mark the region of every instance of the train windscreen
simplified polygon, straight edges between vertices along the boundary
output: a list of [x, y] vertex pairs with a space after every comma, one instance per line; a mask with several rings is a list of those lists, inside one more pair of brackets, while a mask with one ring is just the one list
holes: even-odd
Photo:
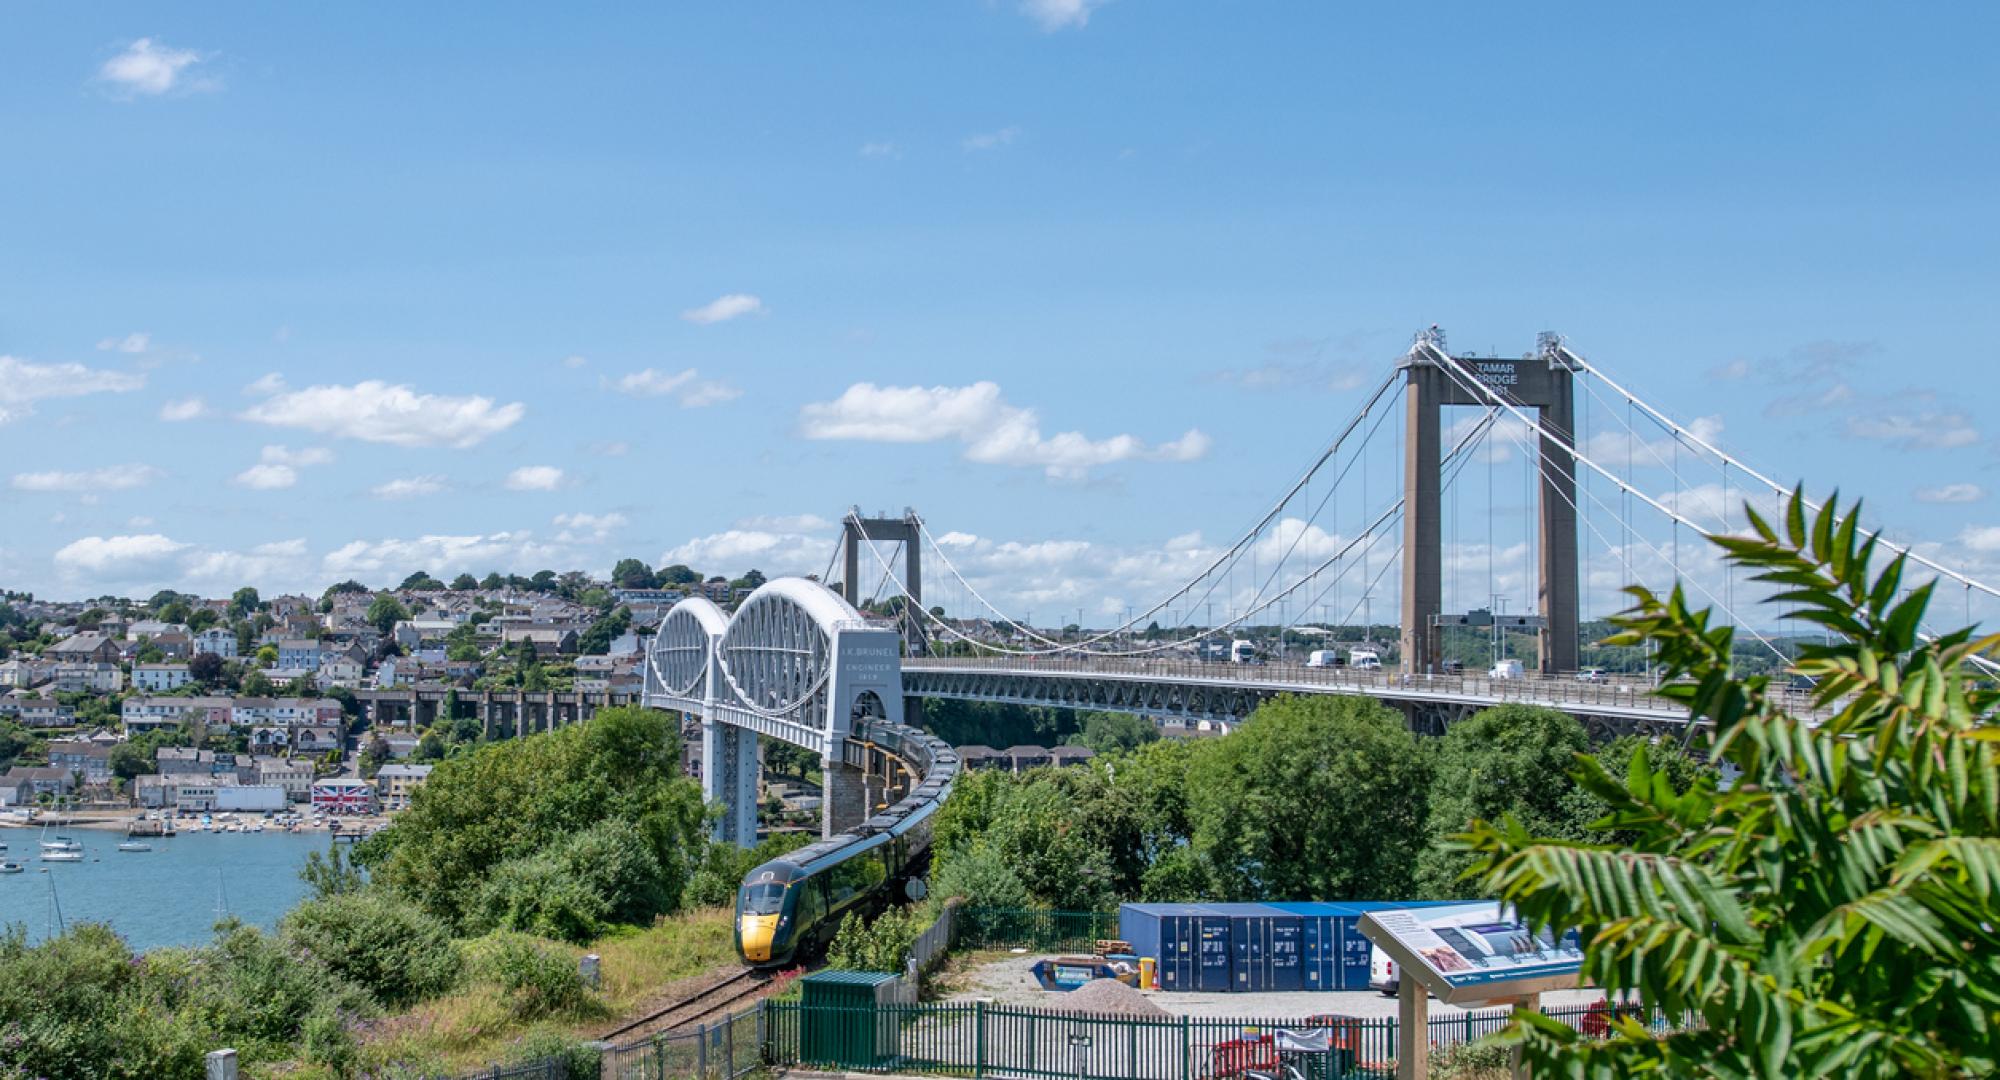
[[745, 886], [741, 891], [741, 909], [744, 914], [761, 916], [776, 914], [781, 911], [786, 886], [773, 882]]

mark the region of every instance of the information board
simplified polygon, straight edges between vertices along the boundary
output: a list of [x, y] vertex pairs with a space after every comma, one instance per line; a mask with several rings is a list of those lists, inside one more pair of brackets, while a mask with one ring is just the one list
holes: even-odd
[[[1466, 1000], [1488, 993], [1496, 997], [1517, 991], [1537, 991], [1562, 982], [1573, 985], [1580, 972], [1582, 953], [1576, 933], [1532, 933], [1501, 904], [1486, 902], [1370, 912], [1362, 917], [1363, 932], [1445, 1001]], [[1420, 964], [1424, 971], [1411, 971]]]

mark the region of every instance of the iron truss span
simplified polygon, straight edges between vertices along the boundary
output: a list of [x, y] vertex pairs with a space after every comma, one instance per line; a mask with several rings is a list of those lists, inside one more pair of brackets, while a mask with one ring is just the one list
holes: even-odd
[[[1590, 729], [1607, 733], [1679, 731], [1687, 725], [1686, 709], [1654, 696], [1642, 680], [1590, 682], [1558, 677], [1413, 676], [1286, 664], [1246, 665], [1105, 657], [1088, 659], [956, 658], [904, 658], [903, 687], [912, 696], [1131, 713], [1179, 719], [1187, 723], [1241, 721], [1265, 700], [1283, 694], [1362, 696], [1379, 700], [1402, 711], [1419, 730], [1437, 731], [1484, 708], [1509, 702], [1542, 706], [1572, 713]], [[1802, 697], [1795, 705], [1802, 714], [1812, 711]]]

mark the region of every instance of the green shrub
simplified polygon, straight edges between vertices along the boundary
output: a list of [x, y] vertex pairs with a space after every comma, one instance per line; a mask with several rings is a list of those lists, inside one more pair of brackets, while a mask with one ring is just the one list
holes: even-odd
[[646, 924], [656, 915], [673, 910], [679, 897], [669, 894], [669, 881], [645, 837], [631, 823], [605, 821], [569, 839], [558, 848], [505, 862], [494, 868], [479, 892], [479, 904], [465, 922], [477, 930], [515, 930], [574, 943], [588, 942], [618, 924]]
[[936, 917], [926, 905], [890, 909], [871, 919], [851, 912], [844, 917], [828, 950], [827, 963], [830, 968], [881, 972], [902, 973], [910, 950], [916, 940]]
[[964, 899], [969, 905], [1012, 910], [1024, 909], [1034, 906], [1027, 888], [1013, 869], [998, 852], [982, 844], [976, 844], [968, 850], [954, 853], [933, 874], [931, 893], [941, 899], [956, 897]]
[[1512, 1075], [1511, 1062], [1512, 1052], [1509, 1046], [1482, 1042], [1473, 1042], [1436, 1048], [1429, 1055], [1428, 1080], [1508, 1080]]
[[283, 919], [280, 930], [289, 947], [365, 990], [386, 1008], [400, 1008], [453, 989], [462, 973], [462, 959], [444, 923], [406, 902], [374, 889], [303, 902]]
[[553, 1031], [538, 1031], [525, 1036], [512, 1047], [508, 1055], [509, 1062], [515, 1064], [538, 1063], [554, 1060], [563, 1062], [565, 1075], [572, 1078], [598, 1077], [602, 1067], [600, 1054], [595, 1048], [575, 1038]]
[[470, 974], [479, 981], [493, 984], [506, 994], [509, 1010], [517, 1019], [525, 1021], [552, 1016], [587, 1016], [600, 1011], [601, 1006], [581, 977], [575, 957], [560, 947], [525, 934], [503, 931], [466, 943], [466, 959]]

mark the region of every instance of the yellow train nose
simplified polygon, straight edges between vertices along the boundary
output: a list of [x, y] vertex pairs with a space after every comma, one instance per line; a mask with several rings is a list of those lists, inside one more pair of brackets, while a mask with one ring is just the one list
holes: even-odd
[[764, 916], [744, 915], [739, 918], [739, 939], [743, 957], [747, 961], [766, 961], [772, 957], [773, 943], [779, 916], [775, 915]]

